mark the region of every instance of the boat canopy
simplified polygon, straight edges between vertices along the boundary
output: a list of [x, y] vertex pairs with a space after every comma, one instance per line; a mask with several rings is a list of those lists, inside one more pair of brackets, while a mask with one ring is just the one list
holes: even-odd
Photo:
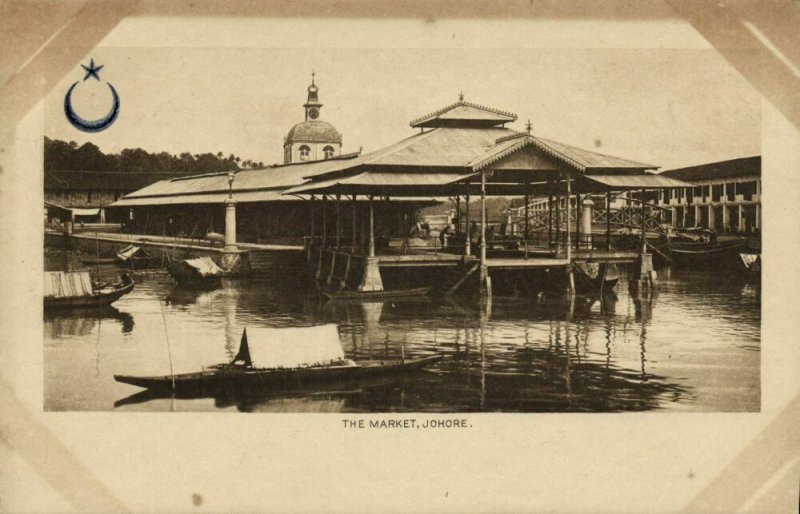
[[191, 259], [185, 259], [185, 264], [196, 270], [202, 277], [216, 276], [222, 274], [223, 270], [209, 257], [205, 256]]
[[93, 295], [93, 288], [90, 274], [88, 271], [68, 272], [45, 272], [44, 289], [44, 298], [52, 298], [87, 296]]
[[243, 332], [239, 352], [233, 362], [241, 362], [254, 368], [270, 369], [307, 367], [329, 364], [346, 359], [340, 341], [336, 324], [319, 325], [321, 326], [290, 328], [248, 328]]
[[136, 254], [141, 252], [141, 256], [140, 254], [139, 257], [146, 257], [147, 255], [141, 247], [136, 245], [129, 245], [118, 253], [117, 255], [121, 260], [126, 261], [130, 259], [136, 255]]

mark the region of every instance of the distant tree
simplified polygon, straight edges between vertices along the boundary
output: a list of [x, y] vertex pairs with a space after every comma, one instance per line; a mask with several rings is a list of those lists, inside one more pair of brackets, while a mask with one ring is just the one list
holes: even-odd
[[[221, 172], [240, 169], [241, 158], [232, 153], [225, 157], [223, 152], [195, 154], [183, 152], [178, 155], [173, 155], [167, 152], [150, 153], [140, 148], [127, 148], [116, 154], [105, 154], [95, 144], [88, 142], [81, 145], [74, 141], [67, 142], [44, 137], [44, 170], [74, 171], [175, 172], [194, 174]], [[247, 160], [250, 166], [254, 165], [253, 161]]]

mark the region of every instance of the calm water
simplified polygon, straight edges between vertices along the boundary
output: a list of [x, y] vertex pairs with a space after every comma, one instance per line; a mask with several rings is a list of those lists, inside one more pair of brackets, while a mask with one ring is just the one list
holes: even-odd
[[[603, 305], [578, 297], [573, 304], [496, 297], [488, 307], [465, 299], [375, 303], [324, 302], [305, 281], [295, 276], [251, 281], [226, 281], [220, 289], [201, 292], [177, 288], [164, 272], [136, 272], [136, 289], [105, 310], [46, 317], [44, 322], [45, 410], [239, 411], [308, 412], [627, 411], [758, 411], [760, 407], [760, 298], [759, 285], [710, 272], [673, 270], [659, 273], [659, 294], [645, 302], [629, 297], [625, 277], [621, 280], [617, 303]], [[354, 359], [445, 354], [445, 358], [430, 369], [399, 378], [311, 390], [240, 393], [234, 396], [176, 399], [150, 396], [139, 388], [115, 382], [112, 374], [170, 374], [170, 356], [175, 373], [196, 371], [205, 366], [230, 360], [237, 350], [243, 328], [252, 326], [275, 327], [311, 325], [336, 322], [346, 354]], [[48, 269], [76, 268], [74, 256], [50, 252], [45, 256]], [[100, 274], [112, 279], [119, 271], [106, 266]]]

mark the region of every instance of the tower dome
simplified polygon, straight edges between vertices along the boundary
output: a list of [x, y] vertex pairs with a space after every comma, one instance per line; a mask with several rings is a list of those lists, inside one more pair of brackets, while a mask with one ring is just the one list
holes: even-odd
[[284, 146], [284, 163], [288, 164], [293, 162], [326, 159], [340, 155], [341, 151], [342, 137], [336, 128], [329, 123], [319, 119], [322, 104], [319, 100], [318, 92], [319, 88], [315, 83], [315, 75], [312, 71], [312, 81], [307, 90], [307, 102], [303, 105], [305, 110], [305, 120], [293, 126], [285, 137]]

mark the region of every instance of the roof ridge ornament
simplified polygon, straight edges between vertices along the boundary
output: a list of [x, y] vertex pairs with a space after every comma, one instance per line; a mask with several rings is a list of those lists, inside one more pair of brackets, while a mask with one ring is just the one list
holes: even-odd
[[458, 102], [446, 106], [424, 116], [413, 119], [410, 123], [411, 127], [415, 127], [424, 122], [430, 121], [452, 109], [459, 107], [470, 107], [488, 112], [500, 116], [511, 118], [510, 120], [504, 121], [498, 121], [498, 125], [500, 123], [512, 122], [517, 120], [517, 115], [508, 111], [505, 111], [487, 106], [466, 101], [462, 99], [463, 93], [462, 93]]

